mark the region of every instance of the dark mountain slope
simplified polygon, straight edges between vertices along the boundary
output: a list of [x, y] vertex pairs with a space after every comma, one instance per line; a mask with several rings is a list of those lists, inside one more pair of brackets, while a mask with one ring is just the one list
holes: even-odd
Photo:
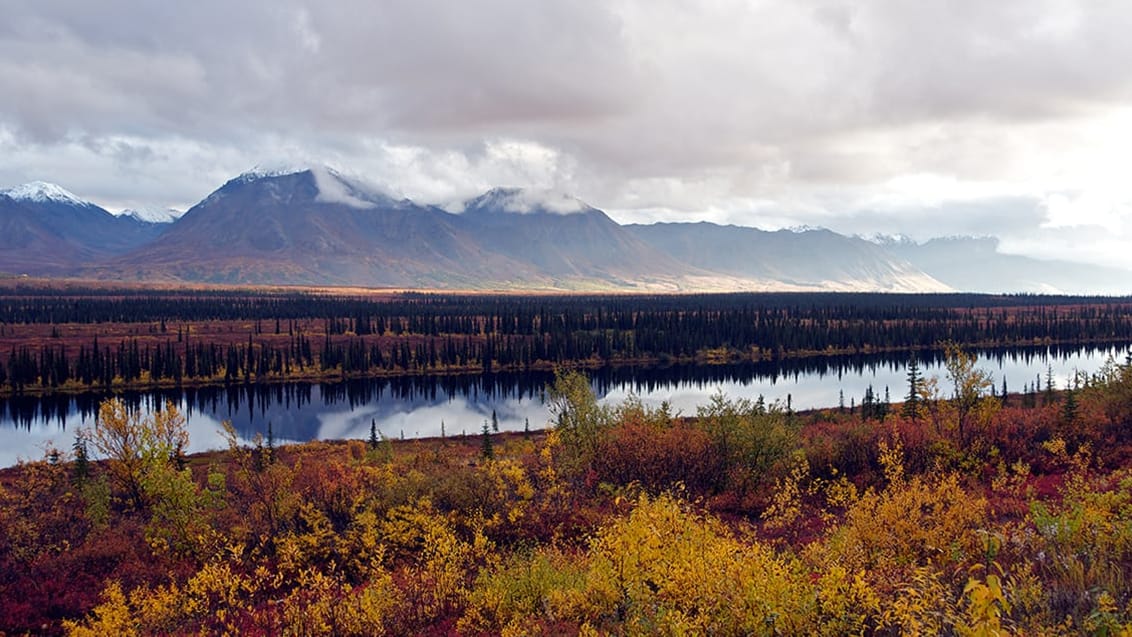
[[693, 266], [730, 275], [803, 287], [845, 290], [916, 291], [945, 291], [947, 287], [903, 260], [894, 257], [875, 244], [822, 229], [799, 231], [782, 230], [771, 232], [745, 227], [701, 223], [665, 223], [625, 226], [629, 231], [658, 249]]
[[38, 275], [72, 275], [81, 268], [95, 262], [124, 253], [152, 241], [165, 230], [164, 226], [141, 222], [134, 218], [118, 217], [95, 205], [81, 200], [55, 185], [38, 182], [0, 193], [0, 271]]
[[156, 242], [109, 264], [103, 270], [121, 270], [133, 276], [220, 282], [439, 287], [474, 287], [520, 275], [535, 280], [533, 269], [482, 249], [443, 211], [366, 192], [333, 173], [316, 169], [281, 175], [244, 175], [232, 180], [191, 209]]
[[594, 279], [622, 285], [634, 285], [642, 281], [675, 279], [691, 274], [703, 274], [643, 241], [608, 217], [605, 213], [574, 198], [529, 190], [496, 188], [466, 203], [460, 222], [485, 248], [514, 260], [532, 265], [542, 274], [555, 280], [578, 279]]

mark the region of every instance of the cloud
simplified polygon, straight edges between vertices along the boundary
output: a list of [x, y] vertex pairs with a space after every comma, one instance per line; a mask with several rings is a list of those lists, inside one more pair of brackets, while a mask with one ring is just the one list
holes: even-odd
[[375, 206], [374, 202], [363, 198], [367, 194], [357, 186], [351, 183], [334, 171], [322, 166], [312, 166], [311, 170], [318, 192], [316, 199], [322, 202], [340, 204], [359, 209], [367, 209]]
[[1116, 2], [1082, 4], [1071, 0], [927, 0], [805, 0], [771, 3], [722, 0], [708, 4], [671, 0], [442, 2], [438, 0], [315, 3], [308, 0], [170, 3], [0, 0], [0, 152], [0, 187], [37, 179], [55, 181], [106, 206], [189, 206], [232, 176], [259, 162], [300, 158], [345, 168], [402, 195], [440, 204], [462, 200], [495, 185], [513, 185], [569, 192], [626, 220], [705, 219], [760, 225], [803, 223], [868, 231], [920, 232], [985, 227], [1025, 236], [1084, 220], [1113, 229], [1126, 217], [1132, 192], [1118, 169], [1130, 161], [1132, 76], [1119, 61], [1132, 58], [1132, 5]]
[[567, 193], [557, 192], [548, 189], [530, 188], [511, 190], [505, 193], [500, 203], [503, 210], [514, 213], [525, 214], [541, 211], [564, 215], [580, 212], [586, 208], [584, 203]]

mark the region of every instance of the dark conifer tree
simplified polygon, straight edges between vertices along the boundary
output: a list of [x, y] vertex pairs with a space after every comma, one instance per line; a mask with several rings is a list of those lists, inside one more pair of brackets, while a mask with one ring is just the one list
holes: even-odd
[[901, 412], [904, 417], [912, 418], [916, 418], [919, 411], [920, 395], [920, 391], [922, 384], [922, 376], [920, 375], [918, 363], [916, 357], [913, 356], [909, 359], [907, 376], [909, 389]]
[[86, 439], [81, 430], [76, 432], [74, 442], [72, 446], [75, 460], [74, 465], [73, 478], [76, 484], [81, 486], [89, 476], [90, 472], [90, 464]]
[[369, 437], [368, 442], [371, 449], [375, 450], [378, 448], [380, 441], [377, 432], [376, 423], [375, 419], [371, 419], [371, 424]]
[[266, 451], [266, 460], [268, 464], [272, 463], [274, 461], [275, 453], [275, 445], [272, 422], [269, 420], [267, 424]]
[[491, 432], [489, 428], [489, 424], [487, 420], [485, 420], [482, 429], [482, 445], [481, 454], [484, 459], [492, 459], [494, 455], [493, 444], [491, 437]]
[[1063, 404], [1062, 415], [1063, 422], [1068, 425], [1072, 425], [1076, 422], [1078, 413], [1078, 403], [1076, 397], [1076, 390], [1072, 387], [1068, 387], [1065, 392], [1065, 399]]

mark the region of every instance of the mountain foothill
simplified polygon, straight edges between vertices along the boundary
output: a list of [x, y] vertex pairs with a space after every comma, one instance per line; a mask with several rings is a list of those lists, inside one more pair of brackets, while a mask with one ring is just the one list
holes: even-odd
[[674, 292], [691, 291], [813, 291], [1126, 293], [1127, 271], [1001, 254], [994, 238], [953, 237], [920, 243], [845, 236], [826, 229], [768, 230], [710, 223], [618, 224], [604, 212], [568, 195], [534, 189], [496, 188], [464, 203], [458, 212], [387, 195], [324, 167], [282, 171], [250, 171], [232, 179], [181, 215], [159, 209], [112, 213], [53, 184], [38, 182], [0, 191], [0, 273], [4, 276], [67, 277], [133, 281], [451, 289]]

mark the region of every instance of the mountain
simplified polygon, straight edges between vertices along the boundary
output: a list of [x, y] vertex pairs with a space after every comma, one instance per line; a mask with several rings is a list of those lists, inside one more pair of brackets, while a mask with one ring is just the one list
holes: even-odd
[[130, 251], [150, 242], [162, 232], [162, 228], [130, 218], [116, 217], [95, 204], [85, 201], [59, 186], [44, 182], [34, 182], [0, 192], [0, 272], [52, 275], [69, 274], [81, 266]]
[[115, 216], [124, 217], [130, 217], [143, 223], [158, 224], [171, 224], [183, 215], [183, 212], [172, 208], [145, 207], [136, 209], [124, 209]]
[[1127, 271], [1113, 268], [1056, 260], [1042, 260], [1023, 256], [1003, 254], [998, 251], [999, 239], [991, 237], [953, 237], [933, 239], [921, 244], [913, 241], [881, 237], [877, 240], [886, 251], [905, 260], [956, 290], [973, 292], [1000, 293], [1110, 294], [1125, 295], [1132, 293], [1132, 279]]
[[883, 248], [862, 239], [845, 236], [823, 229], [765, 231], [753, 228], [700, 222], [696, 223], [663, 223], [625, 226], [631, 233], [672, 257], [698, 268], [756, 281], [773, 282], [795, 289], [908, 292], [949, 291], [947, 285], [917, 269], [914, 265], [888, 254]]
[[465, 203], [459, 223], [485, 248], [513, 260], [534, 266], [540, 274], [566, 286], [569, 281], [589, 281], [598, 285], [633, 287], [643, 284], [667, 284], [696, 271], [643, 241], [599, 210], [573, 197], [548, 191], [513, 188], [497, 188]]
[[256, 169], [233, 178], [183, 214], [168, 210], [140, 209], [114, 215], [54, 184], [35, 182], [0, 192], [0, 273], [141, 280], [461, 289], [623, 290], [630, 291], [946, 291], [1128, 294], [1127, 271], [1001, 254], [996, 239], [948, 238], [918, 244], [906, 239], [849, 237], [819, 228], [771, 231], [701, 222], [621, 226], [602, 211], [568, 195], [537, 189], [496, 188], [464, 203], [460, 213], [398, 199], [327, 168], [302, 166], [275, 170]]
[[709, 278], [716, 275], [685, 265], [635, 237], [603, 212], [572, 198], [519, 189], [496, 189], [466, 203], [460, 214], [389, 197], [329, 169], [315, 167], [248, 172], [230, 181], [188, 211], [155, 242], [90, 270], [92, 275], [151, 279], [219, 282], [445, 288], [648, 289], [676, 290], [687, 287], [687, 277]]
[[513, 278], [539, 283], [534, 268], [483, 248], [457, 223], [456, 216], [434, 207], [421, 206], [407, 200], [396, 201], [323, 167], [285, 171], [252, 171], [231, 180], [189, 210], [156, 241], [128, 255], [108, 262], [91, 273], [107, 276], [219, 282], [408, 287], [481, 287], [486, 283], [499, 284]]
[[81, 246], [72, 243], [36, 218], [36, 212], [31, 210], [22, 203], [4, 194], [0, 194], [0, 273], [13, 274], [25, 273], [44, 274], [61, 274], [65, 268], [74, 266]]

